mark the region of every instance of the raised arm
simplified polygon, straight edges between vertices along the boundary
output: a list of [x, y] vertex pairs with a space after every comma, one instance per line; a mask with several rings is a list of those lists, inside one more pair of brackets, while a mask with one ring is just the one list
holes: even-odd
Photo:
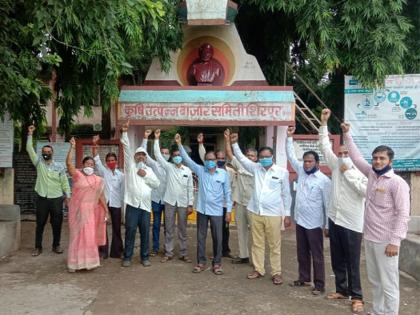
[[160, 139], [161, 131], [160, 129], [156, 129], [154, 133], [155, 137], [154, 146], [154, 155], [158, 163], [165, 169], [170, 166], [170, 162], [166, 161], [166, 160], [161, 153], [160, 148]]
[[147, 129], [144, 134], [143, 140], [141, 146], [145, 149], [147, 158], [146, 161], [146, 165], [147, 165], [153, 169], [156, 174], [160, 176], [161, 171], [159, 170], [159, 166], [157, 162], [153, 159], [150, 156], [147, 151], [147, 148], [148, 138], [152, 132], [152, 130], [151, 129]]
[[73, 136], [70, 140], [70, 146], [66, 159], [66, 164], [67, 170], [70, 176], [74, 176], [76, 172], [76, 169], [72, 162], [73, 154], [73, 150], [75, 149], [76, 143], [74, 138]]
[[188, 179], [187, 187], [188, 205], [189, 207], [193, 207], [194, 201], [194, 193], [193, 182], [193, 178], [192, 173], [190, 173]]
[[319, 129], [319, 146], [327, 164], [330, 168], [334, 168], [337, 164], [338, 163], [338, 159], [336, 155], [334, 154], [329, 137], [328, 126], [328, 121], [332, 112], [328, 109], [323, 109], [321, 115], [321, 125]]
[[203, 133], [199, 133], [197, 137], [198, 147], [199, 156], [202, 162], [204, 163], [205, 159], [206, 151], [204, 144], [204, 138]]
[[124, 152], [124, 166], [125, 170], [129, 170], [132, 167], [134, 163], [133, 155], [131, 151], [131, 150], [127, 133], [129, 127], [129, 123], [127, 120], [121, 127], [121, 137], [120, 142], [122, 143]]
[[292, 167], [298, 174], [302, 171], [303, 167], [303, 165], [301, 161], [300, 163], [296, 157], [295, 150], [293, 144], [293, 135], [295, 131], [295, 127], [291, 126], [289, 126], [287, 132], [286, 151], [287, 157]]
[[104, 177], [106, 172], [106, 169], [102, 162], [98, 153], [97, 154], [98, 143], [100, 139], [99, 135], [95, 135], [92, 139], [92, 155], [94, 159], [95, 163], [95, 167], [97, 170], [100, 176]]
[[231, 189], [229, 173], [226, 170], [225, 175], [226, 173], [226, 179], [223, 184], [223, 189], [224, 197], [226, 204], [227, 212], [230, 213], [231, 213], [233, 204], [232, 201], [231, 193]]
[[350, 128], [350, 124], [346, 123], [342, 123], [341, 128], [343, 132], [344, 140], [346, 144], [349, 151], [349, 154], [353, 162], [358, 169], [367, 177], [371, 169], [371, 165], [365, 160], [357, 147], [354, 142], [349, 132]]
[[237, 142], [238, 140], [238, 135], [237, 133], [228, 134], [230, 135], [230, 140], [232, 144], [233, 151], [235, 156], [243, 167], [249, 172], [253, 174], [258, 168], [258, 164], [248, 159], [242, 152]]
[[230, 136], [230, 130], [228, 129], [227, 128], [224, 132], [225, 150], [227, 159], [230, 161], [233, 161], [234, 157], [234, 156], [231, 145]]
[[33, 133], [35, 130], [36, 129], [34, 125], [30, 125], [28, 128], [27, 140], [26, 147], [26, 151], [27, 151], [32, 162], [35, 166], [39, 161], [39, 158], [36, 153], [33, 147]]
[[183, 159], [183, 161], [194, 173], [198, 175], [202, 169], [202, 166], [194, 162], [187, 153], [184, 148], [182, 144], [181, 137], [179, 134], [176, 134], [175, 137], [175, 141], [178, 146], [178, 148]]

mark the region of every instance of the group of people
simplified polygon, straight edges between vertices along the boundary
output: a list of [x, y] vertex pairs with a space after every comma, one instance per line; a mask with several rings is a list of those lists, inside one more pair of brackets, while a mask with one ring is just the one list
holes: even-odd
[[[238, 144], [238, 134], [226, 129], [224, 133], [225, 148], [216, 152], [205, 150], [203, 134], [198, 135], [199, 151], [203, 164], [193, 161], [185, 149], [180, 134], [175, 134], [176, 147], [171, 150], [160, 145], [161, 130], [154, 130], [153, 159], [147, 152], [148, 139], [153, 130], [145, 130], [143, 144], [132, 153], [127, 132], [129, 125], [128, 121], [121, 126], [121, 141], [124, 151], [124, 173], [117, 169], [117, 156], [113, 153], [107, 154], [105, 167], [97, 154], [98, 136], [93, 137], [92, 157], [84, 157], [82, 170], [76, 170], [71, 159], [76, 140], [72, 139], [66, 162], [68, 172], [72, 179], [72, 196], [63, 165], [52, 161], [53, 147], [47, 146], [42, 147], [42, 158], [38, 157], [32, 146], [33, 125], [29, 127], [27, 149], [38, 174], [35, 189], [38, 195], [36, 207], [37, 223], [34, 256], [41, 254], [43, 229], [50, 213], [53, 230], [53, 251], [61, 254], [60, 237], [62, 218], [61, 205], [64, 193], [69, 207], [69, 227], [68, 270], [91, 269], [100, 266], [100, 258], [107, 258], [109, 251], [106, 222], [110, 216], [112, 223], [111, 257], [122, 258], [122, 267], [131, 267], [137, 227], [140, 233], [140, 262], [146, 267], [151, 265], [149, 257], [159, 253], [161, 218], [164, 214], [164, 252], [161, 259], [162, 264], [174, 258], [174, 235], [177, 226], [179, 245], [179, 259], [187, 263], [191, 263], [187, 250], [187, 217], [192, 211], [194, 202], [197, 214], [197, 255], [193, 272], [199, 273], [207, 269], [206, 239], [209, 222], [212, 240], [212, 271], [217, 275], [223, 274], [222, 257], [231, 257], [233, 263], [247, 264], [252, 263], [253, 269], [246, 277], [251, 280], [265, 276], [265, 252], [267, 244], [272, 283], [278, 285], [283, 283], [281, 259], [281, 229], [291, 225], [291, 195], [288, 170], [274, 163], [273, 148], [248, 149], [243, 153]], [[320, 151], [331, 171], [331, 178], [320, 171], [320, 157], [316, 151], [303, 152], [303, 162], [297, 159], [293, 143], [294, 127], [288, 127], [285, 151], [289, 161], [297, 176], [296, 193], [293, 216], [296, 227], [296, 243], [299, 278], [289, 284], [294, 287], [311, 287], [312, 294], [321, 296], [325, 291], [324, 237], [329, 237], [332, 267], [335, 277], [335, 292], [327, 293], [327, 300], [350, 299], [352, 312], [363, 312], [364, 306], [360, 275], [360, 257], [363, 237], [368, 277], [373, 287], [373, 314], [399, 314], [399, 286], [398, 253], [401, 240], [405, 238], [410, 209], [409, 186], [392, 168], [393, 152], [391, 148], [381, 145], [373, 150], [371, 164], [363, 159], [349, 132], [350, 126], [345, 123], [341, 125], [344, 143], [334, 154], [329, 137], [327, 124], [331, 113], [325, 108], [322, 112], [319, 134]], [[229, 224], [233, 207], [238, 232], [239, 256], [233, 257], [229, 247]], [[121, 235], [122, 208], [125, 203], [125, 241], [123, 246]], [[149, 252], [149, 239], [151, 215], [153, 212], [152, 248]], [[198, 181], [198, 194], [194, 201], [193, 173]]]

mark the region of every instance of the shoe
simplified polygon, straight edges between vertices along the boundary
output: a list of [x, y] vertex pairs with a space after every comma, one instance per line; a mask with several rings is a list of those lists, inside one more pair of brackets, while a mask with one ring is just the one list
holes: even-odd
[[311, 292], [312, 292], [312, 295], [318, 296], [323, 294], [325, 293], [325, 289], [323, 288], [313, 288]]
[[158, 251], [152, 250], [149, 255], [152, 257], [154, 257], [158, 255]]
[[145, 260], [140, 263], [145, 267], [150, 267], [151, 266], [151, 262], [149, 260]]
[[234, 256], [230, 253], [224, 253], [226, 254], [222, 254], [222, 257], [234, 259], [236, 257]]
[[249, 262], [249, 258], [244, 258], [236, 257], [232, 259], [232, 264], [248, 264]]
[[131, 265], [131, 261], [129, 260], [123, 260], [122, 263], [122, 267], [130, 267]]
[[63, 253], [63, 249], [59, 246], [55, 246], [57, 247], [53, 247], [52, 250], [53, 252], [57, 254], [61, 254]]
[[179, 260], [183, 261], [187, 263], [191, 263], [193, 261], [187, 256], [181, 256], [180, 255]]
[[311, 285], [307, 282], [305, 282], [300, 280], [296, 280], [291, 283], [289, 283], [289, 286], [294, 287], [304, 287], [309, 286]]
[[34, 257], [39, 256], [42, 252], [42, 248], [35, 248], [32, 252], [31, 256], [32, 255]]

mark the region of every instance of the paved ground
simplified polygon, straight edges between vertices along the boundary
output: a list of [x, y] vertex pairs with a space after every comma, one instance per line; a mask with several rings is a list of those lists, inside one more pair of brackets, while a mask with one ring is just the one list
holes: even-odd
[[[251, 266], [239, 265], [232, 265], [228, 259], [224, 260], [225, 275], [215, 276], [209, 271], [198, 274], [192, 274], [192, 265], [175, 260], [162, 265], [157, 256], [151, 259], [153, 265], [149, 268], [142, 267], [137, 258], [131, 268], [121, 268], [119, 260], [109, 259], [104, 261], [101, 268], [90, 272], [66, 273], [65, 255], [57, 255], [50, 252], [48, 245], [41, 256], [34, 258], [30, 256], [32, 249], [35, 223], [31, 222], [23, 222], [22, 229], [23, 236], [21, 250], [10, 257], [4, 258], [0, 261], [0, 314], [155, 314], [283, 314], [287, 315], [316, 314], [328, 315], [351, 314], [348, 301], [330, 302], [321, 297], [312, 296], [308, 288], [296, 289], [285, 284], [281, 286], [272, 285], [269, 276], [253, 281], [246, 279], [246, 274], [251, 270]], [[401, 315], [420, 315], [420, 283], [407, 278], [401, 277]], [[295, 244], [292, 231], [284, 232], [283, 259], [284, 277], [287, 283], [296, 278]], [[362, 270], [367, 309], [371, 306], [371, 294], [365, 271], [364, 257]], [[334, 281], [331, 270], [328, 249], [326, 245], [327, 279], [327, 291], [332, 290]], [[195, 253], [195, 230], [192, 226], [189, 230], [189, 236], [191, 253]], [[236, 229], [231, 231], [231, 247], [235, 253], [237, 248]], [[67, 225], [63, 229], [63, 244], [67, 244]], [[45, 244], [49, 244], [51, 231], [47, 228]]]

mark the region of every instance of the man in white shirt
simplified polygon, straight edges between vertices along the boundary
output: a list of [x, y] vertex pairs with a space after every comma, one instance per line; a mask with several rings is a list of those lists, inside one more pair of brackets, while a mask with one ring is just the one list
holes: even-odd
[[346, 299], [350, 296], [352, 300], [352, 308], [353, 312], [363, 312], [363, 298], [360, 277], [360, 257], [364, 217], [364, 211], [365, 197], [367, 186], [367, 178], [354, 166], [349, 154], [348, 148], [344, 145], [340, 146], [337, 156], [332, 149], [328, 134], [328, 122], [331, 112], [329, 109], [323, 109], [321, 116], [321, 125], [319, 133], [320, 149], [325, 158], [327, 164], [332, 172], [332, 186], [331, 201], [328, 213], [329, 221], [329, 229], [330, 247], [332, 266], [335, 276], [336, 292], [328, 294], [327, 298], [332, 299]]
[[167, 177], [167, 186], [163, 198], [165, 205], [165, 255], [160, 262], [164, 263], [173, 258], [175, 223], [176, 214], [178, 218], [178, 235], [180, 250], [179, 259], [188, 263], [192, 262], [187, 253], [187, 216], [192, 213], [193, 201], [193, 182], [192, 173], [190, 169], [182, 164], [182, 158], [180, 152], [176, 149], [172, 151], [171, 159], [173, 163], [168, 162], [161, 152], [159, 141], [161, 132], [158, 128], [154, 133], [155, 137], [154, 146], [154, 154], [157, 161], [165, 170]]
[[133, 254], [137, 226], [140, 232], [140, 260], [145, 268], [151, 265], [149, 258], [149, 233], [151, 205], [151, 191], [159, 186], [159, 181], [151, 168], [146, 165], [147, 153], [143, 147], [137, 148], [134, 154], [132, 154], [127, 133], [129, 123], [127, 122], [121, 126], [121, 143], [123, 144], [124, 152], [125, 185], [124, 202], [126, 203], [125, 224], [125, 245], [124, 256], [122, 266], [127, 267], [131, 266], [131, 261]]
[[[158, 163], [147, 154], [147, 149], [148, 137], [152, 134], [152, 129], [148, 129], [144, 132], [144, 136], [142, 146], [146, 151], [147, 158], [146, 161], [146, 165], [152, 168], [153, 171], [158, 178], [160, 182], [160, 184], [158, 188], [152, 190], [152, 196], [151, 194], [152, 204], [153, 217], [152, 236], [152, 241], [153, 247], [150, 256], [155, 256], [159, 253], [160, 243], [160, 233], [162, 213], [164, 213], [165, 205], [163, 199], [166, 189], [166, 172], [163, 166], [159, 163]], [[162, 147], [160, 151], [165, 159], [169, 160], [170, 157], [168, 149]]]
[[[283, 284], [281, 264], [281, 235], [282, 217], [284, 216], [284, 223], [286, 227], [290, 226], [290, 213], [291, 199], [289, 183], [289, 172], [285, 169], [273, 163], [273, 150], [269, 147], [262, 147], [259, 151], [259, 163], [253, 162], [244, 155], [238, 145], [238, 134], [235, 133], [230, 135], [233, 150], [236, 157], [245, 169], [254, 176], [254, 190], [247, 207], [251, 223], [251, 230], [253, 243], [251, 249], [252, 260], [254, 265], [254, 271], [247, 275], [248, 279], [255, 279], [264, 276], [265, 272], [264, 264], [265, 254], [265, 239], [268, 243], [270, 259], [272, 280], [273, 284], [278, 285]], [[231, 132], [226, 130], [228, 134]]]
[[[248, 241], [249, 237], [248, 228], [249, 222], [247, 206], [254, 188], [254, 181], [253, 174], [247, 171], [233, 154], [230, 141], [230, 132], [225, 130], [225, 146], [226, 154], [231, 164], [237, 173], [236, 188], [233, 194], [233, 200], [236, 204], [235, 209], [235, 220], [238, 232], [239, 256], [232, 260], [232, 263], [237, 264], [244, 264], [249, 263], [249, 254]], [[257, 151], [254, 149], [247, 149], [245, 153], [246, 156], [250, 161], [257, 162]]]
[[[121, 208], [123, 207], [124, 199], [124, 175], [118, 168], [117, 155], [113, 152], [108, 152], [105, 158], [106, 167], [103, 165], [99, 155], [97, 152], [99, 136], [95, 135], [92, 140], [92, 156], [94, 157], [95, 165], [99, 175], [104, 178], [105, 186], [105, 196], [112, 223], [112, 234], [111, 249], [109, 255], [112, 258], [121, 258], [123, 251], [123, 244], [121, 236]], [[107, 238], [106, 245], [99, 247], [100, 256], [105, 259], [108, 257], [109, 248], [108, 237]]]
[[296, 127], [289, 127], [287, 132], [286, 151], [288, 159], [292, 167], [298, 175], [294, 212], [294, 219], [296, 223], [296, 238], [299, 278], [290, 285], [300, 287], [305, 286], [311, 282], [311, 257], [313, 265], [313, 279], [314, 287], [312, 290], [312, 295], [319, 295], [325, 292], [325, 270], [323, 248], [323, 231], [327, 226], [327, 211], [329, 203], [329, 197], [331, 189], [331, 180], [319, 170], [319, 155], [314, 151], [308, 151], [303, 154], [303, 163], [296, 158], [292, 137]]

